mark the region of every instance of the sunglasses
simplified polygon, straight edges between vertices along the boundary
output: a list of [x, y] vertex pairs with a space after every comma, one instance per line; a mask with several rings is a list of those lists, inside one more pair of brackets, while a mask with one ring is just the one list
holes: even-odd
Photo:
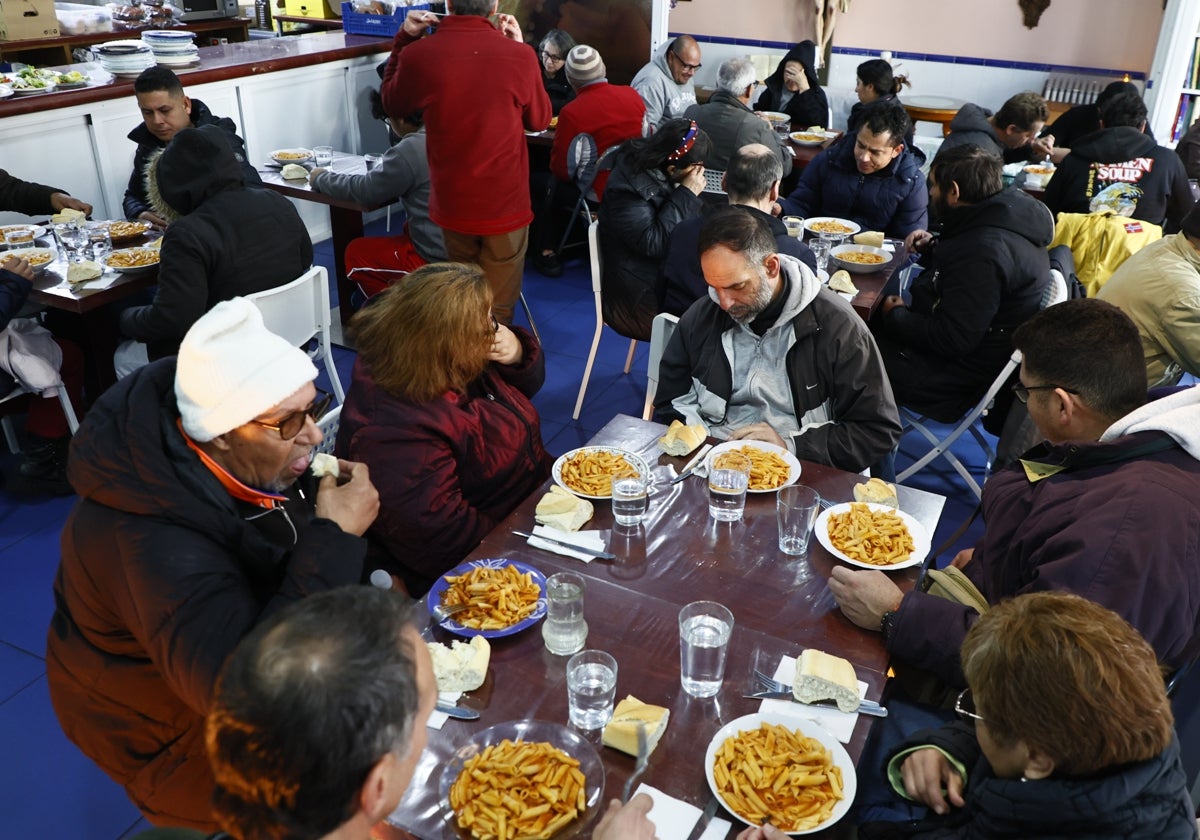
[[293, 412], [280, 419], [277, 423], [255, 420], [249, 422], [278, 432], [282, 440], [290, 440], [296, 437], [304, 428], [309, 417], [316, 423], [327, 411], [333, 400], [333, 395], [317, 388], [318, 398], [307, 408]]

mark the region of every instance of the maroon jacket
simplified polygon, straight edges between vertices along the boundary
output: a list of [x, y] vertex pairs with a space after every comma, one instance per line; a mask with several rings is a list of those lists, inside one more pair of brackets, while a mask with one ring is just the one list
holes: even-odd
[[337, 456], [367, 464], [381, 501], [380, 514], [366, 535], [370, 543], [366, 568], [385, 568], [401, 576], [415, 598], [427, 591], [437, 577], [461, 561], [509, 513], [547, 478], [551, 461], [542, 444], [539, 417], [529, 399], [542, 385], [545, 374], [544, 357], [538, 344], [527, 331], [514, 329], [526, 352], [519, 366], [491, 365], [463, 396], [450, 392], [424, 404], [395, 397], [375, 384], [361, 356], [354, 366], [351, 385], [342, 410], [336, 445]]

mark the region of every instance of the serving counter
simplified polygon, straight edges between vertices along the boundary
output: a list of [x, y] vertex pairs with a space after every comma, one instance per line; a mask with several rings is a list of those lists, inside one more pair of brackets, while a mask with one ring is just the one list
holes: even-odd
[[[235, 120], [252, 163], [266, 162], [271, 150], [285, 147], [327, 145], [348, 153], [381, 152], [387, 148], [387, 128], [371, 117], [368, 93], [380, 84], [375, 67], [390, 52], [391, 39], [328, 32], [200, 48], [200, 66], [177, 70], [189, 97], [202, 100], [215, 115]], [[132, 169], [135, 146], [126, 135], [141, 122], [131, 79], [113, 79], [96, 64], [76, 64], [64, 69], [81, 70], [93, 80], [86, 88], [0, 100], [0, 148], [4, 148], [3, 167], [15, 176], [56, 186], [94, 205], [94, 218], [122, 218], [121, 203]], [[330, 236], [329, 216], [309, 203], [296, 205], [314, 241]], [[25, 219], [14, 214], [0, 212], [0, 223]]]

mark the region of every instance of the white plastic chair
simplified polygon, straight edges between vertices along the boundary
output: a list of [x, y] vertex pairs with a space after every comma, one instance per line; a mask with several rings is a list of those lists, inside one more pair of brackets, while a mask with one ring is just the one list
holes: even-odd
[[[949, 448], [965, 433], [969, 431], [983, 450], [986, 455], [984, 477], [986, 482], [996, 457], [996, 451], [977, 426], [977, 422], [992, 407], [996, 396], [1018, 369], [1022, 358], [1020, 350], [1014, 350], [1006, 363], [978, 403], [966, 414], [946, 437], [939, 439], [936, 433], [925, 425], [926, 418], [901, 406], [900, 414], [906, 428], [913, 428], [934, 447], [912, 465], [897, 475], [897, 482], [903, 482], [940, 456], [944, 458], [964, 480], [977, 499], [981, 498], [982, 488], [966, 467]], [[1041, 303], [1043, 309], [1066, 300], [1068, 292], [1064, 276], [1057, 269], [1051, 269]]]
[[[588, 228], [588, 239], [592, 285], [594, 296], [596, 316], [596, 323], [594, 335], [573, 414], [573, 420], [579, 418], [604, 326], [601, 292], [601, 258], [598, 237], [598, 221], [592, 221]], [[631, 340], [624, 369], [625, 374], [629, 374], [637, 344], [637, 340]]]
[[313, 266], [296, 280], [282, 286], [246, 295], [261, 311], [267, 329], [300, 348], [316, 337], [318, 346], [308, 354], [313, 358], [322, 356], [338, 405], [344, 402], [345, 395], [333, 358], [330, 331], [331, 318], [327, 270], [322, 266]]
[[[65, 387], [61, 382], [54, 389], [67, 421], [70, 432], [73, 436], [78, 429], [79, 424]], [[0, 425], [11, 453], [20, 454], [19, 442], [12, 424], [11, 416], [0, 417]], [[34, 398], [40, 398], [38, 393], [17, 385], [15, 389], [0, 399], [0, 405], [29, 394]]]
[[324, 436], [322, 442], [316, 447], [316, 451], [327, 454], [333, 454], [340, 422], [340, 413], [343, 406], [339, 404], [334, 406], [322, 417], [316, 422]]
[[666, 345], [678, 324], [678, 317], [672, 314], [664, 312], [656, 315], [653, 321], [649, 351], [649, 357], [647, 375], [647, 390], [642, 419], [651, 420], [654, 399], [659, 379], [659, 369], [662, 356]]

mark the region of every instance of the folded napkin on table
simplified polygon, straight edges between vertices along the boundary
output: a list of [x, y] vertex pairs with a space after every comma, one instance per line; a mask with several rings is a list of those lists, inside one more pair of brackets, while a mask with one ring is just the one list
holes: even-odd
[[[647, 793], [655, 803], [647, 817], [656, 825], [656, 837], [660, 840], [686, 840], [702, 815], [701, 809], [674, 798], [651, 786], [641, 783], [634, 794]], [[713, 817], [700, 840], [725, 837], [731, 825], [727, 820]]]
[[[835, 707], [800, 703], [789, 700], [764, 699], [761, 704], [759, 712], [772, 712], [814, 721], [842, 743], [849, 743], [859, 715], [857, 712], [847, 713], [842, 712]], [[785, 655], [773, 675], [776, 680], [790, 686], [794, 679], [796, 659]], [[858, 680], [859, 698], [864, 699], [868, 686], [864, 681]]]
[[[598, 552], [606, 551], [606, 544], [599, 530], [568, 532], [542, 525], [538, 525], [533, 528], [533, 534], [543, 536], [581, 546], [585, 549], [591, 548]], [[588, 563], [595, 558], [595, 554], [584, 551], [575, 551], [545, 540], [538, 539], [534, 536], [527, 539], [529, 545], [583, 561]]]
[[[449, 716], [434, 709], [431, 713], [426, 726], [439, 731], [449, 718]], [[456, 705], [458, 700], [462, 697], [462, 692], [450, 691], [447, 691], [438, 693], [438, 702]]]

